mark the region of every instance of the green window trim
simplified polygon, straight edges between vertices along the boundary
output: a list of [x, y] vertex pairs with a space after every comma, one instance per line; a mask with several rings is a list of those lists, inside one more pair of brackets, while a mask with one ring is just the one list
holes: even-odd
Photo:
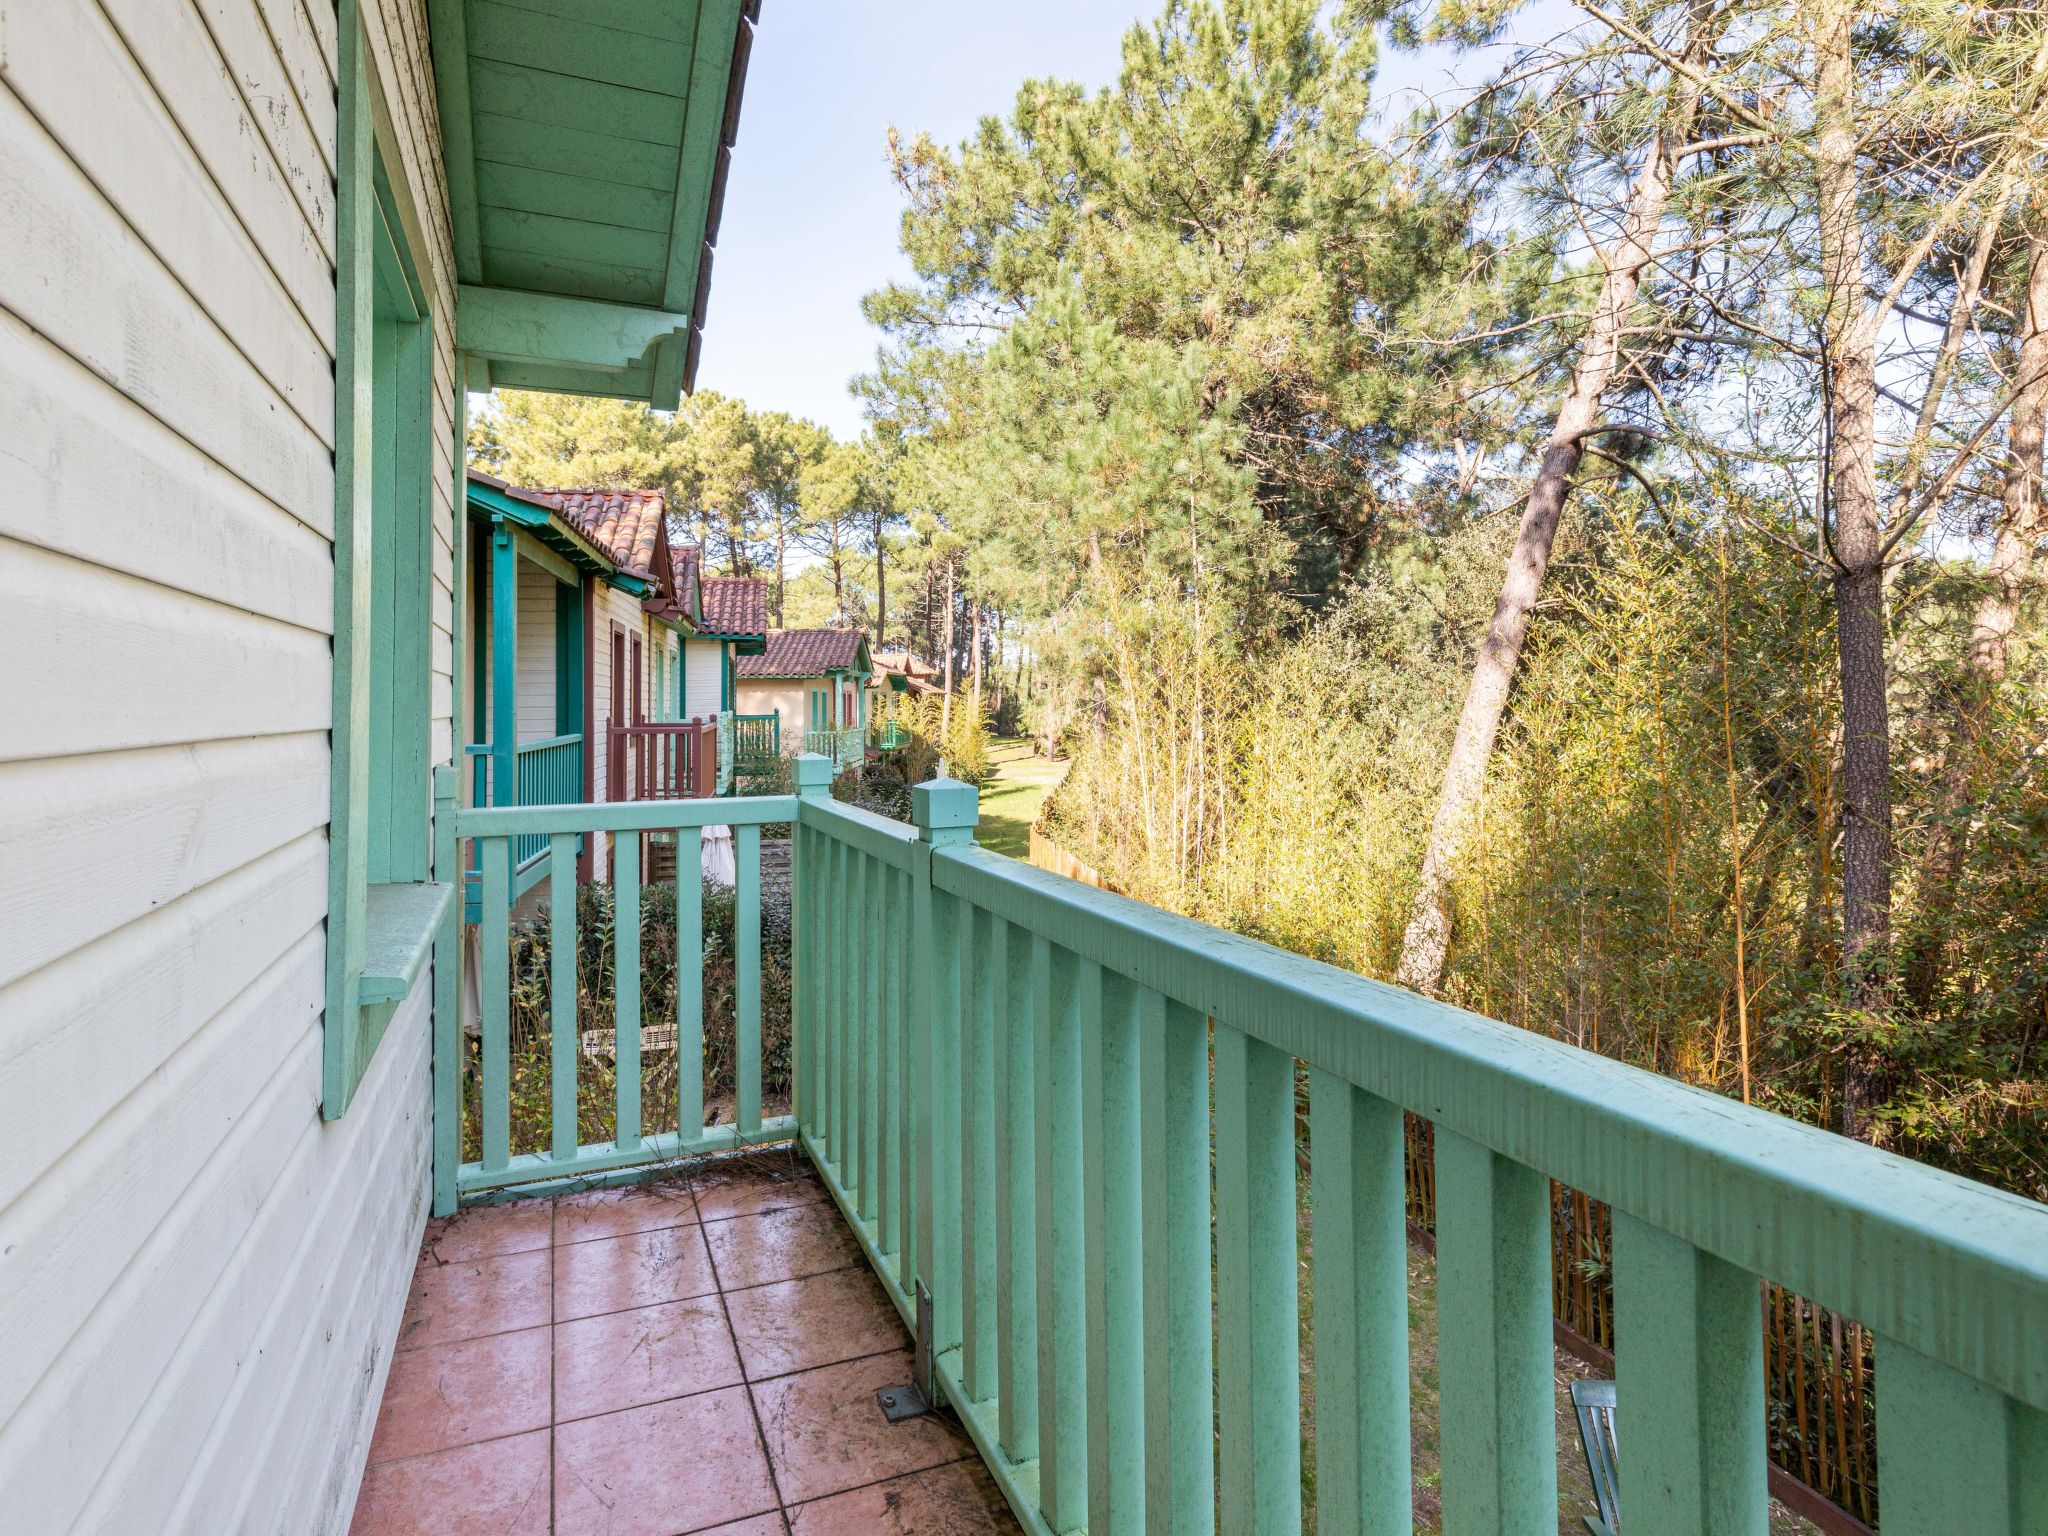
[[431, 880], [431, 616], [433, 475], [432, 315], [403, 214], [411, 205], [390, 173], [399, 155], [380, 153], [377, 83], [356, 0], [339, 4], [335, 560], [328, 905], [321, 1113], [330, 1121], [344, 1115], [449, 906], [450, 889]]

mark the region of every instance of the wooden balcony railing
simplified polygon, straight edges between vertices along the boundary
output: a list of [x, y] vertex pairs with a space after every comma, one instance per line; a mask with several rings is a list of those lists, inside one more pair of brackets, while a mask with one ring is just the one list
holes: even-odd
[[836, 768], [843, 769], [853, 766], [864, 760], [865, 750], [865, 734], [858, 726], [808, 731], [803, 735], [802, 748], [804, 753], [821, 755], [831, 760]]
[[607, 797], [614, 802], [707, 798], [717, 794], [717, 728], [715, 720], [609, 726], [607, 766]]
[[[482, 1160], [458, 1166], [455, 1115], [460, 1039], [451, 963], [437, 1029], [436, 1202], [795, 1132], [906, 1321], [928, 1312], [932, 1391], [952, 1407], [1029, 1531], [1295, 1533], [1303, 1527], [1300, 1349], [1311, 1350], [1316, 1393], [1314, 1513], [1321, 1532], [1407, 1532], [1412, 1510], [1403, 1111], [1434, 1122], [1442, 1525], [1448, 1533], [1559, 1529], [1551, 1277], [1552, 1180], [1611, 1208], [1623, 1505], [1631, 1535], [1763, 1536], [1767, 1512], [1763, 1281], [1864, 1324], [1873, 1333], [1884, 1536], [2038, 1532], [2048, 1511], [2048, 1208], [976, 848], [976, 792], [946, 780], [915, 788], [914, 830], [831, 800], [832, 761], [804, 756], [795, 797], [475, 812], [443, 805], [437, 836], [478, 840], [483, 867]], [[511, 839], [679, 829], [685, 868], [711, 819], [740, 828], [738, 1125], [701, 1124], [700, 898], [694, 881], [677, 889], [682, 1111], [674, 1128], [640, 1124], [638, 839], [621, 836], [614, 941], [619, 1061], [614, 1140], [584, 1145], [576, 1134], [574, 901], [554, 901], [552, 1150], [515, 1158], [507, 1145]], [[795, 1123], [761, 1117], [757, 828], [794, 819]], [[1300, 1336], [1295, 1085], [1306, 1069], [1313, 1328]]]
[[781, 758], [779, 713], [753, 715], [737, 714], [733, 717], [732, 737], [734, 768], [740, 774], [757, 774], [774, 771]]

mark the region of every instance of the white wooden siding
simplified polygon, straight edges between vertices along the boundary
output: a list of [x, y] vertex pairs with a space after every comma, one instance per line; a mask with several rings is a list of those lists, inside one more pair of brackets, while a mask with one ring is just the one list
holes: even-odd
[[544, 739], [557, 734], [555, 665], [556, 661], [556, 612], [559, 583], [552, 574], [523, 559], [518, 566], [517, 705], [518, 728], [521, 741]]
[[[346, 1531], [425, 1211], [429, 1149], [429, 976], [401, 1009], [344, 1120], [320, 1119], [333, 516], [335, 10], [323, 0], [103, 0], [95, 7], [31, 0], [0, 27], [0, 530], [0, 1031], [0, 1290], [8, 1298], [0, 1372], [0, 1522], [12, 1536], [77, 1531], [340, 1533]], [[366, 28], [423, 226], [434, 317], [436, 520], [432, 595], [435, 753], [451, 752], [454, 481], [452, 258], [421, 0], [372, 0]]]

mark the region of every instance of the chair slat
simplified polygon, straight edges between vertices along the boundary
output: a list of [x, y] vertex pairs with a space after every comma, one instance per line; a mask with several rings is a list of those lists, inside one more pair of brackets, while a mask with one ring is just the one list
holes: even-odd
[[578, 1083], [580, 1048], [578, 993], [576, 838], [574, 833], [555, 833], [549, 839], [550, 997], [551, 1155], [558, 1160], [573, 1160], [580, 1145]]
[[1403, 1110], [1317, 1068], [1310, 1073], [1310, 1107], [1318, 1530], [1324, 1536], [1404, 1536], [1412, 1530], [1407, 1268]]
[[[1876, 1342], [1878, 1488], [1883, 1536], [2039, 1536], [2048, 1531], [2048, 1415], [2004, 1396], [1999, 1391], [1881, 1335]], [[1622, 1460], [1626, 1468], [1632, 1441], [1624, 1440]]]
[[1140, 1175], [1142, 1223], [1145, 1529], [1163, 1536], [1203, 1536], [1214, 1529], [1215, 1453], [1212, 1405], [1212, 1267], [1210, 1197], [1210, 1059], [1208, 1022], [1202, 1014], [1146, 988], [1136, 995], [1136, 1023], [1139, 1060], [1139, 1138], [1144, 1154]]
[[1071, 1531], [1087, 1519], [1087, 1494], [1084, 1336], [1074, 1322], [1084, 1314], [1083, 1189], [1080, 1151], [1075, 1133], [1080, 1111], [1077, 958], [1034, 935], [1032, 965], [1035, 1012], [1035, 1101], [1036, 1311], [1048, 1324], [1038, 1330], [1038, 1450], [1040, 1511], [1054, 1531]]
[[509, 1037], [510, 951], [509, 937], [511, 848], [506, 837], [479, 838], [481, 869], [480, 898], [480, 935], [481, 959], [480, 1012], [481, 1095], [480, 1120], [482, 1168], [489, 1173], [504, 1169], [509, 1163], [510, 1111]]
[[1142, 1232], [1142, 1151], [1140, 1141], [1138, 1058], [1132, 984], [1087, 962], [1080, 972], [1079, 1004], [1082, 1164], [1085, 1230], [1084, 1326], [1087, 1370], [1089, 1529], [1133, 1532], [1143, 1529], [1145, 1495], [1143, 1333], [1143, 1276], [1139, 1248]]
[[1220, 1394], [1220, 1503], [1222, 1530], [1252, 1536], [1280, 1536], [1300, 1530], [1298, 1300], [1292, 1059], [1219, 1020], [1215, 1040], [1217, 1310], [1218, 1372], [1226, 1387]]
[[1555, 1414], [1550, 1274], [1549, 1179], [1438, 1125], [1435, 1138], [1442, 1496], [1446, 1536], [1467, 1532], [1530, 1532], [1554, 1529], [1557, 1516]]
[[760, 858], [761, 842], [759, 825], [743, 824], [735, 828], [735, 898], [736, 918], [735, 953], [737, 970], [735, 1064], [736, 1120], [743, 1135], [758, 1133], [762, 1117], [762, 1052], [761, 1029], [762, 983]]
[[1760, 1281], [1756, 1278], [1616, 1209], [1613, 1214], [1618, 1439], [1626, 1439], [1626, 1452], [1619, 1457], [1621, 1496], [1631, 1536], [1761, 1536], [1769, 1529]]
[[641, 833], [623, 833], [615, 839], [613, 856], [615, 997], [614, 1067], [615, 1141], [619, 1148], [629, 1150], [641, 1146], [641, 913]]
[[1036, 942], [1027, 931], [997, 918], [992, 953], [1000, 968], [990, 987], [996, 998], [996, 1134], [995, 1139], [998, 1392], [998, 1435], [1004, 1451], [1015, 1462], [1036, 1458], [1038, 1422], [1037, 1380], [1035, 1142], [1036, 1001], [1033, 958]]

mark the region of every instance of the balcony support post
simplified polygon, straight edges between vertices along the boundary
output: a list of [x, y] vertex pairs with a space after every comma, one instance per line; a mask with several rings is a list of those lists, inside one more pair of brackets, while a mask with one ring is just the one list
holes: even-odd
[[494, 522], [492, 544], [492, 721], [490, 805], [506, 806], [518, 804], [516, 782], [517, 716], [516, 660], [517, 556], [512, 530], [502, 522]]

